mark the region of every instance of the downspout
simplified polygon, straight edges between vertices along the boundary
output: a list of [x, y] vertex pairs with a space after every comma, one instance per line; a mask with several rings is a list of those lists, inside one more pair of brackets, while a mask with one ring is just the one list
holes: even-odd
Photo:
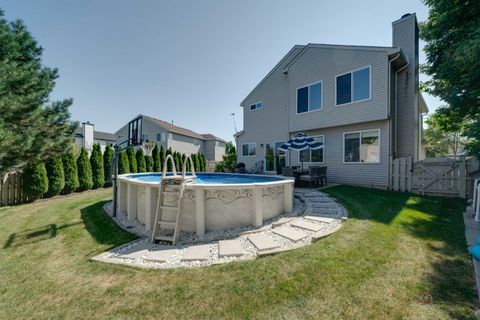
[[409, 66], [408, 57], [406, 57], [407, 63], [401, 68], [395, 71], [394, 83], [395, 93], [395, 104], [394, 102], [395, 115], [395, 155], [397, 155], [397, 150], [398, 132], [398, 102], [397, 104], [398, 98], [397, 81], [397, 77], [398, 73], [402, 71]]

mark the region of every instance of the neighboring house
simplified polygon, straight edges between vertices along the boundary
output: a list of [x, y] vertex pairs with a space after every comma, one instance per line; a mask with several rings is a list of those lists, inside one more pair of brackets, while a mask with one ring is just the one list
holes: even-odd
[[295, 45], [241, 103], [244, 116], [244, 129], [235, 135], [238, 153], [238, 161], [246, 164], [247, 168], [252, 167], [258, 161], [267, 159], [265, 170], [280, 173], [283, 166], [288, 165], [297, 166], [300, 162], [300, 153], [291, 151], [287, 153], [279, 152], [278, 147], [290, 138], [301, 132], [313, 137], [324, 144], [324, 149], [315, 151], [302, 151], [305, 168], [311, 165], [328, 166], [328, 182], [384, 187], [389, 187], [390, 158], [412, 156], [415, 162], [425, 156], [421, 144], [423, 116], [428, 109], [419, 91], [419, 47], [417, 18], [415, 14], [408, 14], [393, 23], [393, 45], [387, 47], [319, 44]]
[[[200, 134], [188, 129], [176, 126], [168, 122], [143, 115], [139, 115], [133, 120], [140, 129], [141, 127], [142, 140], [156, 142], [159, 146], [163, 145], [165, 149], [171, 148], [175, 151], [185, 154], [204, 153], [208, 161], [222, 161], [222, 157], [225, 153], [225, 149], [226, 141], [211, 134]], [[119, 143], [128, 139], [128, 123], [120, 129], [115, 134], [117, 142]]]
[[112, 146], [115, 142], [115, 135], [111, 133], [107, 133], [94, 130], [94, 124], [87, 121], [82, 123], [81, 127], [78, 127], [75, 131], [75, 142], [77, 146], [81, 147], [85, 147], [89, 152], [92, 150], [93, 144], [100, 144], [102, 152], [104, 151], [106, 146], [108, 145]]

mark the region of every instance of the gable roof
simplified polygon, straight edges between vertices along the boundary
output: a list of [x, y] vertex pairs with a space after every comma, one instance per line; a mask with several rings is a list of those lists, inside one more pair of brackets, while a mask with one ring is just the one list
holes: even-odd
[[[116, 137], [115, 134], [97, 131], [94, 130], [94, 139], [100, 140], [111, 141], [116, 141]], [[75, 130], [75, 135], [78, 136], [83, 137], [83, 131], [82, 127], [77, 127]]]
[[226, 142], [226, 141], [222, 139], [211, 134], [207, 134], [209, 133], [205, 134], [201, 134], [204, 139], [204, 140], [211, 141], [217, 141]]
[[303, 48], [283, 69], [283, 73], [287, 73], [290, 66], [294, 64], [308, 49], [313, 48], [335, 49], [354, 50], [360, 50], [381, 51], [385, 51], [388, 55], [400, 53], [401, 49], [396, 47], [382, 46], [373, 46], [351, 45], [324, 44], [310, 43], [303, 47]]
[[200, 134], [188, 129], [181, 127], [173, 125], [171, 123], [158, 119], [148, 116], [140, 114], [138, 117], [142, 117], [150, 120], [161, 127], [165, 129], [166, 131], [175, 133], [181, 135], [190, 137], [202, 140], [212, 140], [225, 141], [211, 134]]
[[283, 62], [290, 58], [290, 59], [294, 59], [296, 55], [292, 53], [294, 53], [297, 49], [302, 49], [306, 46], [302, 45], [296, 45], [274, 66], [274, 67], [254, 88], [243, 100], [240, 104], [240, 106], [244, 106], [244, 104], [249, 97], [269, 78], [271, 74], [283, 64]]

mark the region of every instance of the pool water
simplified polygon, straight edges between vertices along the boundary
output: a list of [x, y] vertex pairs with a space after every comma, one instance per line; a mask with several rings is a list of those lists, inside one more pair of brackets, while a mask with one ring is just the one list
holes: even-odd
[[[279, 181], [284, 180], [283, 178], [275, 177], [258, 176], [248, 175], [229, 174], [201, 173], [197, 173], [196, 176], [196, 183], [199, 184], [242, 184], [261, 183]], [[162, 175], [163, 174], [157, 173], [159, 174], [138, 174], [126, 176], [132, 180], [150, 183], [158, 183]]]

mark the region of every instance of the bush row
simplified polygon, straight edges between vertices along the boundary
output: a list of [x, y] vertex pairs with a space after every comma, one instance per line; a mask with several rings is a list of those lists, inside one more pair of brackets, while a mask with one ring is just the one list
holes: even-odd
[[[42, 197], [50, 197], [60, 194], [68, 194], [73, 192], [112, 186], [112, 162], [114, 151], [112, 147], [107, 146], [102, 156], [100, 144], [95, 144], [89, 159], [87, 150], [82, 147], [78, 156], [76, 156], [73, 148], [60, 157], [27, 166], [24, 171], [23, 180], [23, 188], [25, 193], [32, 201]], [[177, 171], [181, 171], [186, 155], [169, 149], [165, 150], [163, 146], [155, 145], [151, 156], [144, 156], [142, 148], [138, 148], [136, 153], [133, 148], [129, 148], [125, 151], [120, 152], [118, 166], [119, 174], [143, 172], [162, 172], [167, 155], [172, 154]], [[207, 163], [204, 154], [191, 154], [196, 172], [205, 172]], [[187, 171], [191, 171], [191, 164], [187, 161]], [[167, 163], [167, 170], [172, 171], [171, 163]]]

